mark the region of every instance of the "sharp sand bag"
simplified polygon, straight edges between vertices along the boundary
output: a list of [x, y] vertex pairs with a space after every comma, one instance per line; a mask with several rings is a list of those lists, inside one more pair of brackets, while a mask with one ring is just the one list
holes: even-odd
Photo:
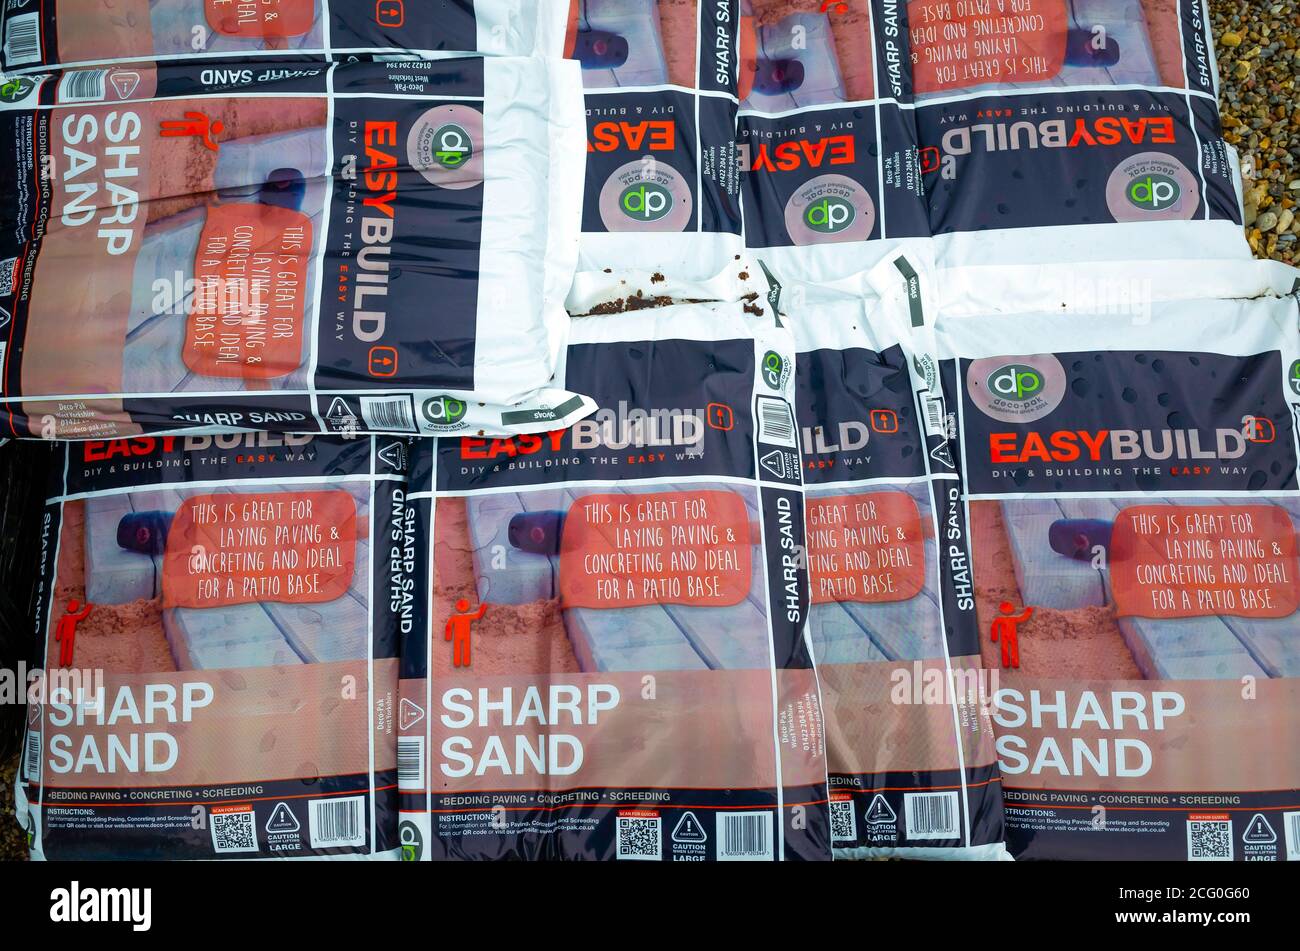
[[587, 178], [583, 205], [580, 280], [569, 300], [570, 311], [581, 314], [619, 299], [669, 297], [675, 300], [707, 296], [691, 292], [686, 285], [709, 280], [730, 267], [742, 249], [735, 129], [738, 36], [735, 0], [554, 0], [571, 4], [567, 54], [581, 65], [587, 112]]
[[832, 837], [836, 858], [1005, 859], [1002, 798], [988, 707], [990, 692], [971, 611], [960, 489], [949, 446], [933, 348], [932, 319], [915, 284], [931, 279], [901, 257], [836, 286], [782, 285], [780, 306], [796, 340], [796, 406], [804, 464], [811, 602], [807, 623], [821, 684], [826, 725]]
[[856, 274], [904, 247], [912, 257], [928, 255], [929, 233], [913, 116], [895, 100], [901, 91], [882, 58], [878, 76], [869, 0], [850, 0], [830, 5], [814, 0], [743, 0], [739, 140], [745, 241], [751, 252], [788, 280], [823, 282]]
[[828, 860], [830, 852], [821, 704], [804, 628], [807, 600], [800, 468], [791, 408], [794, 391], [793, 341], [758, 304], [672, 306], [628, 316], [577, 319], [563, 379], [594, 396], [598, 412], [568, 429], [511, 439], [460, 438], [421, 442], [413, 466], [412, 499], [428, 537], [427, 622], [403, 646], [399, 750], [403, 849], [410, 859]]
[[452, 51], [516, 55], [562, 55], [566, 17], [562, 0], [459, 0], [426, 5], [412, 0], [378, 0], [374, 2], [325, 4], [322, 0], [47, 0], [39, 5], [11, 4], [1, 14], [3, 42], [0, 68], [10, 73], [37, 72], [56, 66], [92, 65], [177, 58], [229, 60], [284, 56], [300, 59], [405, 50], [426, 54]]
[[907, 67], [898, 67], [914, 116], [932, 230], [940, 266], [1161, 258], [1251, 258], [1242, 229], [1240, 168], [1236, 152], [1222, 138], [1218, 114], [1217, 73], [1208, 16], [1201, 0], [1021, 0], [1015, 3], [952, 3], [947, 0], [880, 0], [894, 15], [878, 18], [878, 41], [892, 46]]
[[30, 688], [24, 754], [16, 783], [17, 815], [30, 840], [33, 859], [363, 858], [396, 856], [396, 703], [399, 629], [405, 621], [400, 595], [411, 583], [415, 556], [401, 541], [411, 535], [405, 489], [410, 440], [394, 437], [340, 437], [247, 434], [89, 441], [59, 445], [39, 556], [43, 590], [29, 662], [44, 673]]
[[1300, 301], [1289, 296], [1253, 300], [1153, 301], [1145, 313], [1029, 313], [941, 320], [939, 338], [944, 386], [956, 418], [984, 666], [999, 672], [993, 715], [1005, 791], [1009, 849], [1018, 857], [1068, 859], [1271, 860], [1300, 859], [1300, 765], [1290, 753], [1300, 742], [1300, 652], [1295, 635], [1300, 607], [1296, 422], [1300, 409]]
[[128, 436], [144, 432], [237, 430], [436, 433], [533, 431], [565, 424], [590, 411], [586, 400], [549, 386], [568, 321], [563, 305], [576, 261], [582, 136], [577, 68], [559, 59], [468, 58], [384, 63], [138, 67], [72, 71], [48, 77], [16, 78], [16, 98], [0, 107], [7, 228], [0, 236], [0, 291], [11, 338], [2, 360], [5, 431], [68, 440]]

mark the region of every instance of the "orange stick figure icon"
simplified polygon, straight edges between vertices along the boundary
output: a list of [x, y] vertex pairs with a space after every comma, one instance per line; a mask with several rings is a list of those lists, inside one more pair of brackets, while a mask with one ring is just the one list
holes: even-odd
[[1019, 669], [1020, 665], [1018, 638], [1018, 626], [1031, 618], [1035, 609], [1029, 606], [1019, 615], [1014, 614], [1015, 608], [1011, 602], [1004, 601], [1000, 605], [1001, 616], [994, 619], [991, 626], [991, 639], [994, 643], [1001, 641], [1002, 666]]
[[481, 604], [476, 612], [469, 613], [469, 602], [465, 599], [459, 599], [455, 606], [457, 612], [448, 619], [445, 630], [445, 640], [453, 642], [453, 667], [469, 667], [471, 662], [471, 629], [473, 622], [482, 618], [486, 614], [487, 604]]
[[60, 645], [59, 666], [67, 667], [72, 664], [77, 624], [88, 616], [94, 606], [88, 601], [82, 610], [78, 610], [81, 606], [78, 599], [70, 599], [64, 613], [59, 619], [56, 626], [55, 639]]
[[160, 123], [160, 136], [165, 137], [177, 137], [198, 136], [208, 150], [218, 151], [219, 145], [215, 138], [224, 130], [224, 124], [219, 120], [214, 121], [201, 112], [186, 112], [182, 120], [165, 120]]

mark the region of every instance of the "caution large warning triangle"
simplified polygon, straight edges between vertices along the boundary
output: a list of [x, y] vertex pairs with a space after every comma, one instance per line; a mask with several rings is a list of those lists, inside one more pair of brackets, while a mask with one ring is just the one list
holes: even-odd
[[702, 843], [706, 841], [707, 836], [698, 819], [693, 812], [688, 811], [681, 817], [672, 833], [672, 841], [680, 843]]
[[885, 799], [882, 794], [877, 793], [871, 802], [865, 815], [866, 821], [872, 824], [882, 824], [893, 823], [897, 821], [896, 813]]
[[265, 829], [268, 833], [291, 833], [300, 831], [300, 824], [285, 802], [281, 801], [276, 806], [266, 824]]
[[1243, 842], [1251, 844], [1271, 844], [1277, 841], [1276, 833], [1264, 816], [1260, 813], [1256, 813], [1248, 825], [1243, 835]]

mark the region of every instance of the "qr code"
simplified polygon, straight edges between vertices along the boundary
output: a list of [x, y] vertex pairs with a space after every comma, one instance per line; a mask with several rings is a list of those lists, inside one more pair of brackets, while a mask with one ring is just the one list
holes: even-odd
[[12, 294], [16, 283], [17, 267], [17, 260], [14, 256], [0, 261], [0, 296], [8, 296]]
[[258, 851], [254, 818], [254, 813], [251, 809], [246, 811], [213, 813], [209, 819], [214, 850], [219, 853]]
[[635, 860], [660, 860], [662, 856], [662, 834], [661, 819], [657, 817], [638, 817], [618, 816], [617, 821], [617, 858]]
[[1232, 826], [1230, 820], [1189, 820], [1187, 824], [1188, 859], [1206, 861], [1231, 861], [1233, 856]]
[[856, 841], [857, 837], [856, 820], [853, 800], [832, 800], [830, 804], [831, 836], [833, 842]]

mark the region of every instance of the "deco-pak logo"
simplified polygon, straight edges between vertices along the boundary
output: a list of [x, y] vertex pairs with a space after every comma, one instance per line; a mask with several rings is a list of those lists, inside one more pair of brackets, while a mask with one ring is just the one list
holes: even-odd
[[422, 413], [432, 427], [452, 427], [462, 421], [466, 414], [467, 408], [466, 402], [445, 396], [440, 396], [425, 400], [422, 406]]
[[762, 371], [762, 377], [767, 386], [774, 390], [780, 390], [783, 382], [785, 366], [785, 361], [780, 355], [773, 351], [768, 351], [763, 358]]
[[449, 123], [437, 129], [434, 134], [435, 149], [434, 157], [440, 166], [449, 169], [458, 168], [473, 156], [473, 146], [471, 137], [465, 129], [455, 123]]
[[1168, 176], [1156, 174], [1149, 174], [1133, 180], [1128, 187], [1127, 196], [1130, 203], [1136, 207], [1146, 210], [1157, 211], [1163, 210], [1176, 204], [1182, 195], [1181, 188], [1176, 180]]
[[805, 223], [812, 231], [822, 234], [837, 234], [851, 226], [856, 216], [856, 212], [851, 203], [837, 198], [824, 198], [808, 206], [804, 216]]
[[1300, 360], [1296, 360], [1292, 365], [1289, 372], [1288, 381], [1291, 389], [1296, 395], [1300, 395]]
[[619, 200], [621, 209], [628, 217], [641, 221], [657, 221], [662, 219], [672, 211], [673, 199], [670, 191], [661, 185], [651, 182], [639, 182], [623, 190]]
[[1011, 423], [1028, 423], [1049, 415], [1061, 404], [1066, 392], [1066, 372], [1058, 359], [1052, 354], [994, 357], [973, 361], [967, 370], [966, 383], [969, 398], [982, 413], [1000, 421]]
[[1015, 364], [1009, 364], [996, 370], [988, 377], [986, 384], [989, 392], [1008, 400], [1024, 402], [1043, 390], [1043, 376], [1032, 367]]

